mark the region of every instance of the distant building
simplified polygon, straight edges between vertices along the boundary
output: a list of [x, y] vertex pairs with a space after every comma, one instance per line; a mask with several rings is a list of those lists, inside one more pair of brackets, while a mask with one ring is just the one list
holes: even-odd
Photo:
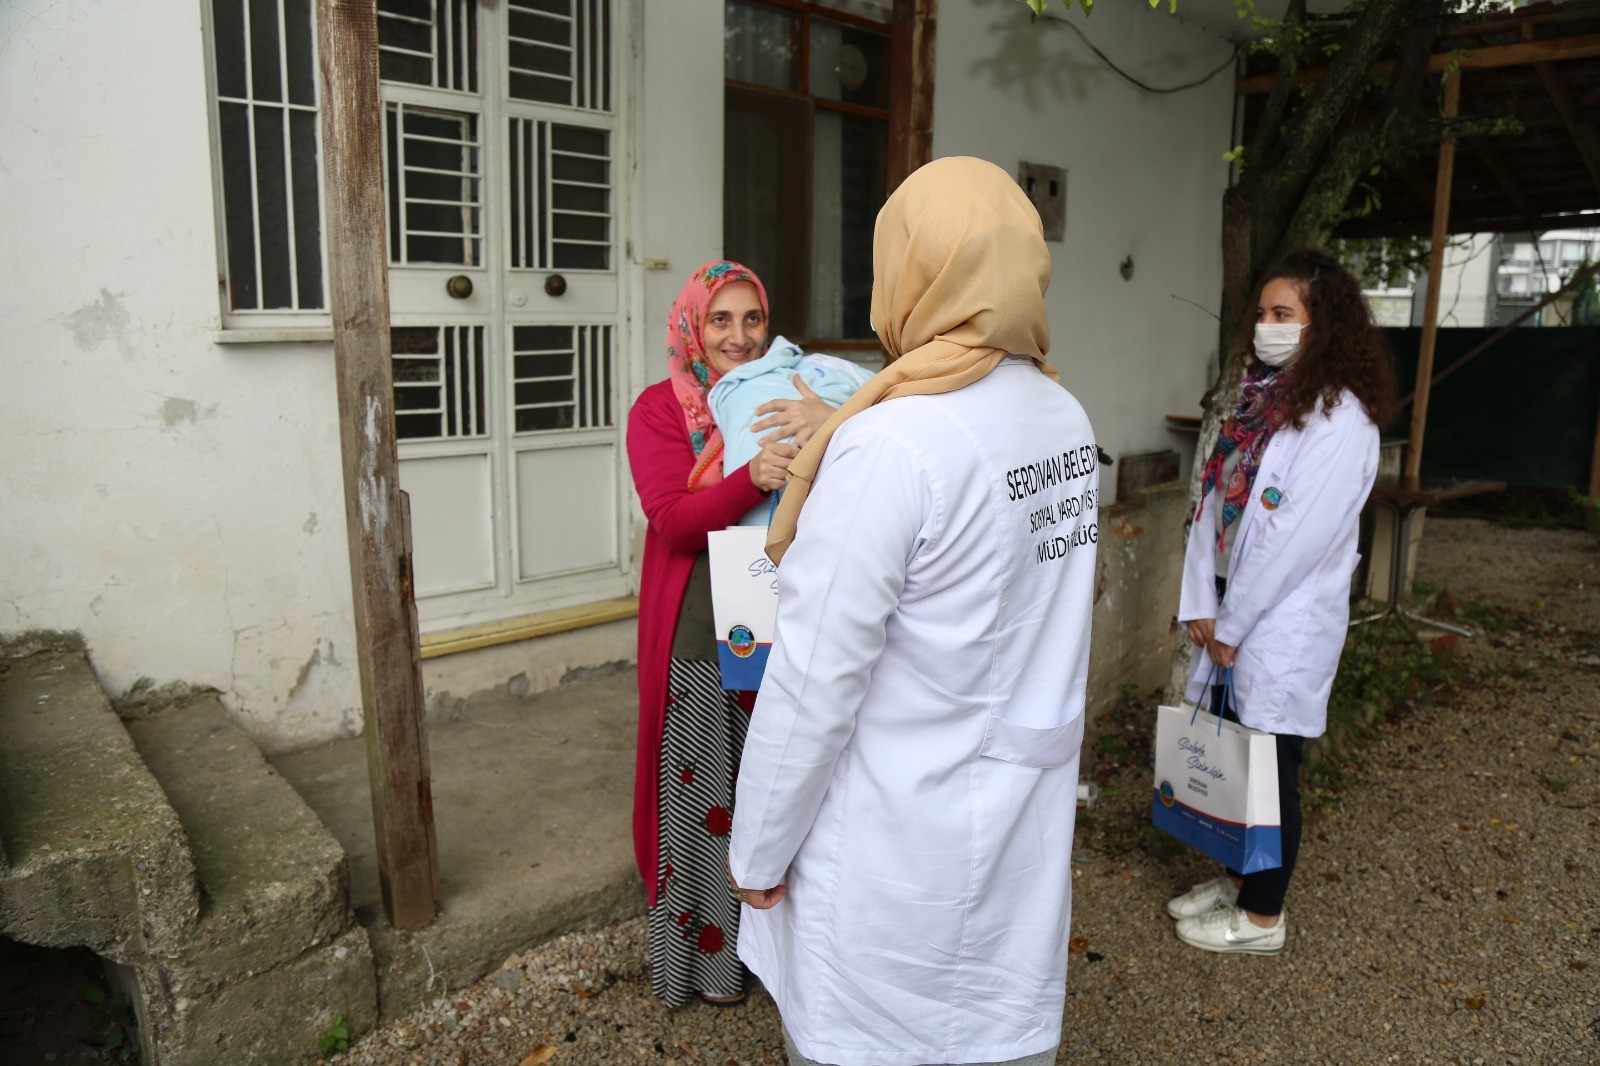
[[[1446, 250], [1439, 308], [1440, 326], [1477, 327], [1508, 324], [1562, 286], [1582, 264], [1600, 259], [1600, 229], [1550, 231], [1542, 234], [1478, 234], [1461, 237]], [[1369, 289], [1365, 291], [1376, 321], [1383, 326], [1421, 325], [1428, 279], [1419, 276], [1409, 285]], [[1523, 324], [1529, 326], [1560, 326], [1570, 324], [1575, 294], [1551, 302]]]

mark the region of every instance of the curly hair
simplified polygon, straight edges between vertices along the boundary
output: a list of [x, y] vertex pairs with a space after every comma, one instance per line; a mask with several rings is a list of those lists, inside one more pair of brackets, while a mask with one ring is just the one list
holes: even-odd
[[[1319, 250], [1301, 250], [1282, 256], [1263, 273], [1261, 285], [1280, 278], [1294, 284], [1306, 306], [1310, 323], [1304, 332], [1304, 344], [1296, 360], [1294, 381], [1285, 399], [1284, 422], [1302, 430], [1307, 417], [1319, 406], [1326, 414], [1346, 389], [1360, 401], [1371, 421], [1381, 430], [1388, 427], [1397, 414], [1395, 373], [1392, 355], [1380, 330], [1374, 323], [1357, 279], [1333, 257]], [[1256, 358], [1252, 340], [1249, 353]]]

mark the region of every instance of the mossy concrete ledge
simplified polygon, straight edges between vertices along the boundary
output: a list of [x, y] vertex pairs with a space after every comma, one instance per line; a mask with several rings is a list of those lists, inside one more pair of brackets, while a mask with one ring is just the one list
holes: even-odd
[[203, 898], [202, 916], [179, 961], [161, 969], [161, 979], [174, 998], [169, 1015], [152, 1018], [152, 1036], [160, 1063], [290, 1062], [315, 1059], [317, 1038], [339, 1014], [352, 1033], [369, 1029], [376, 1019], [377, 993], [370, 941], [354, 920], [349, 901], [349, 866], [343, 850], [293, 788], [268, 764], [249, 737], [232, 722], [214, 695], [201, 694], [126, 724], [146, 764], [161, 783], [190, 840]]
[[192, 855], [180, 822], [100, 689], [82, 652], [57, 643], [7, 643], [0, 661], [0, 834], [8, 858], [0, 870], [0, 935], [44, 947], [88, 947], [106, 959], [129, 964], [148, 958], [175, 959], [197, 926], [200, 907]]
[[0, 935], [47, 947], [89, 947], [104, 959], [112, 982], [135, 1000], [144, 1061], [155, 1066], [310, 1062], [318, 1058], [317, 1040], [340, 1017], [354, 1035], [374, 1025], [377, 1008], [376, 974], [369, 937], [353, 920], [346, 854], [317, 818], [210, 694], [176, 694], [124, 724], [101, 693], [82, 647], [29, 634], [26, 642], [0, 642], [0, 841]]

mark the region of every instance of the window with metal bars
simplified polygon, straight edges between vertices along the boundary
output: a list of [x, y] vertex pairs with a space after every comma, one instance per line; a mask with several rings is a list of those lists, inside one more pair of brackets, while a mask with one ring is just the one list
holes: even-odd
[[609, 0], [509, 0], [507, 7], [507, 48], [508, 94], [512, 99], [608, 112], [612, 110], [611, 41], [611, 5]]
[[611, 270], [612, 225], [611, 136], [608, 130], [512, 117], [509, 121], [508, 159], [511, 191], [509, 246], [510, 264], [514, 269]]
[[231, 312], [322, 311], [325, 307], [321, 226], [319, 142], [312, 0], [210, 0], [219, 164], [222, 190], [226, 306]]
[[[314, 11], [315, 0], [209, 0], [225, 308], [229, 313], [326, 313]], [[492, 120], [512, 137], [506, 149], [513, 185], [508, 242], [512, 269], [611, 270], [614, 219], [612, 133], [606, 129], [509, 116]], [[386, 108], [391, 255], [395, 264], [483, 265], [482, 119], [476, 114], [393, 103]], [[614, 4], [609, 0], [508, 0], [502, 16], [506, 102], [554, 105], [600, 113], [613, 112], [614, 73], [611, 60]], [[378, 0], [379, 68], [384, 82], [473, 94], [482, 92], [479, 0]]]
[[391, 347], [398, 440], [434, 440], [485, 436], [489, 431], [486, 395], [484, 333], [483, 326], [430, 326], [422, 327], [396, 327], [391, 330]]
[[387, 81], [472, 93], [479, 92], [477, 0], [379, 0], [378, 15], [380, 77]]
[[482, 263], [481, 145], [478, 139], [479, 119], [475, 114], [389, 103], [385, 108], [388, 223], [391, 261], [397, 264], [431, 263], [476, 266]]
[[608, 325], [532, 325], [512, 327], [514, 429], [518, 433], [599, 428], [614, 426], [612, 367], [613, 327]]

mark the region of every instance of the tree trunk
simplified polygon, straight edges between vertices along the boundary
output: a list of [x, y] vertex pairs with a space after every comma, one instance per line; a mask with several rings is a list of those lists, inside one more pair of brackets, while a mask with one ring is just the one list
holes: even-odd
[[[1372, 0], [1356, 18], [1323, 75], [1292, 105], [1300, 45], [1291, 44], [1281, 59], [1276, 85], [1262, 123], [1247, 147], [1241, 181], [1226, 191], [1223, 204], [1223, 287], [1220, 304], [1217, 373], [1203, 400], [1203, 415], [1191, 476], [1185, 539], [1199, 500], [1204, 468], [1235, 400], [1244, 369], [1252, 307], [1260, 275], [1273, 261], [1295, 247], [1323, 244], [1339, 221], [1357, 181], [1377, 158], [1404, 152], [1387, 133], [1403, 124], [1395, 119], [1409, 101], [1416, 101], [1443, 0]], [[1408, 60], [1420, 49], [1424, 63], [1406, 62], [1395, 74], [1411, 84], [1391, 84], [1382, 115], [1372, 120], [1372, 128], [1355, 131], [1342, 128], [1367, 87], [1367, 69], [1403, 25], [1406, 30], [1404, 49]], [[1174, 654], [1166, 697], [1169, 703], [1181, 696], [1192, 653], [1190, 641], [1181, 637]], [[1303, 2], [1289, 5], [1287, 25], [1297, 32], [1306, 25]], [[1362, 152], [1356, 161], [1355, 142], [1359, 139]]]

